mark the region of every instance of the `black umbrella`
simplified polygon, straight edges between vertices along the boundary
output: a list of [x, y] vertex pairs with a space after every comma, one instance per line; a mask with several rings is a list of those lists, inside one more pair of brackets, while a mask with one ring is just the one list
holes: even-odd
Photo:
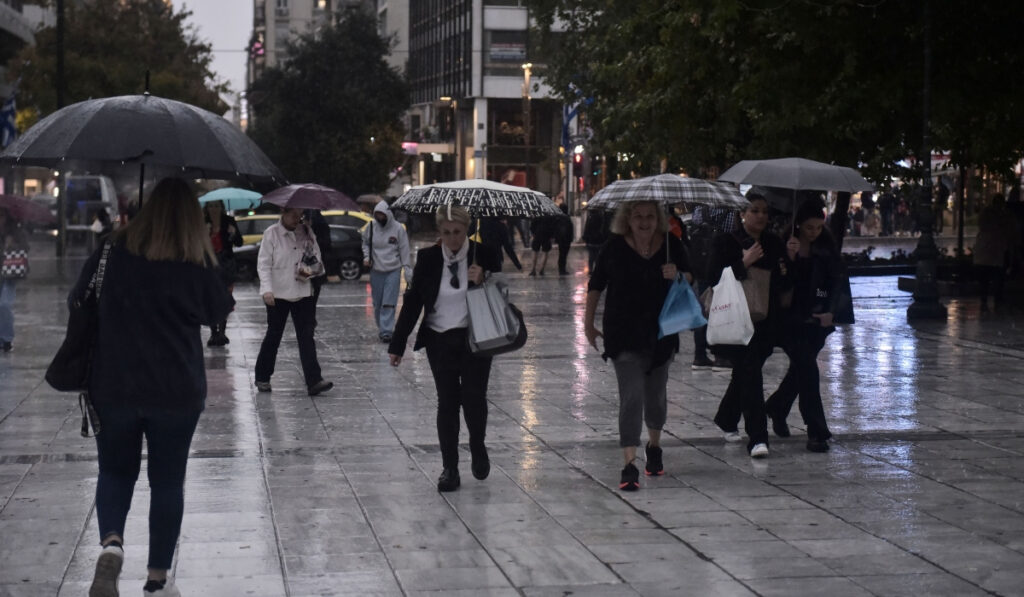
[[180, 176], [242, 181], [254, 186], [275, 187], [285, 183], [285, 178], [258, 146], [235, 125], [218, 115], [189, 104], [147, 94], [120, 96], [83, 101], [63, 108], [49, 115], [28, 130], [0, 154], [0, 162], [15, 165], [96, 171], [136, 163], [140, 165], [140, 201], [141, 197], [141, 179], [147, 165], [175, 169]]

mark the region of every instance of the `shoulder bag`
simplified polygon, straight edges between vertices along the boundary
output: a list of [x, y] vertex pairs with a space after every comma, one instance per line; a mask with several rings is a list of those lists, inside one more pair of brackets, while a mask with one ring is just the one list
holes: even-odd
[[10, 249], [3, 251], [1, 264], [0, 262], [0, 279], [21, 279], [27, 277], [29, 271], [28, 256], [27, 250], [23, 249]]
[[469, 350], [475, 354], [489, 356], [515, 351], [524, 346], [527, 339], [527, 329], [521, 311], [509, 302], [507, 284], [498, 276], [492, 275], [481, 284], [468, 289], [466, 295], [469, 318], [469, 328], [467, 338]]
[[105, 269], [111, 246], [109, 241], [104, 244], [99, 262], [83, 295], [73, 299], [69, 305], [69, 314], [65, 338], [46, 371], [45, 380], [57, 391], [79, 391], [79, 405], [82, 412], [82, 436], [87, 438], [90, 423], [94, 435], [100, 432], [99, 420], [92, 406], [88, 391], [89, 381], [98, 328], [98, 302], [102, 288]]

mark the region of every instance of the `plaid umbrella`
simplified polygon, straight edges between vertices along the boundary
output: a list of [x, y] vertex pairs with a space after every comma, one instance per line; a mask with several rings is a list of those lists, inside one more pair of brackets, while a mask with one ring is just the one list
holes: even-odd
[[435, 213], [439, 207], [446, 205], [458, 206], [467, 209], [473, 217], [524, 217], [528, 218], [563, 214], [560, 208], [543, 193], [526, 188], [480, 179], [474, 179], [417, 186], [410, 189], [392, 204], [392, 209], [401, 209], [411, 213]]
[[620, 203], [634, 201], [652, 201], [669, 205], [682, 203], [697, 204], [729, 209], [742, 210], [749, 204], [734, 185], [681, 176], [673, 174], [661, 174], [637, 179], [618, 180], [597, 192], [587, 205], [588, 209], [615, 209]]

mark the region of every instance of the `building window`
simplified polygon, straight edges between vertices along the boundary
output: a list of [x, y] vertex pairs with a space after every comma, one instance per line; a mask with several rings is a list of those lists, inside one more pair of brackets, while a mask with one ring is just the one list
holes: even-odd
[[484, 31], [484, 75], [523, 77], [522, 64], [526, 62], [527, 53], [526, 48], [526, 31]]
[[289, 15], [289, 0], [276, 0], [276, 16], [283, 17]]

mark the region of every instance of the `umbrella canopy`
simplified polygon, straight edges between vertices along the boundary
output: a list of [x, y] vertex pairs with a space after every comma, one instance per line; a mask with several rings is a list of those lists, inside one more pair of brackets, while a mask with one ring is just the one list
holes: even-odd
[[254, 191], [232, 187], [226, 187], [211, 191], [199, 197], [200, 204], [205, 204], [214, 201], [220, 201], [224, 203], [224, 208], [229, 211], [253, 209], [260, 204], [262, 195]]
[[286, 208], [292, 208], [326, 210], [330, 209], [360, 211], [358, 204], [343, 193], [329, 187], [311, 183], [293, 184], [279, 188], [263, 196], [262, 201]]
[[11, 218], [19, 222], [47, 225], [56, 223], [56, 218], [46, 206], [35, 202], [25, 197], [10, 195], [0, 195], [0, 207], [7, 211]]
[[0, 161], [6, 164], [98, 170], [131, 163], [174, 168], [183, 176], [247, 181], [256, 184], [282, 184], [285, 178], [258, 146], [236, 126], [222, 117], [189, 104], [146, 94], [121, 96], [83, 101], [63, 108], [51, 114], [29, 129], [0, 154]]
[[780, 158], [764, 160], [743, 160], [731, 167], [718, 177], [719, 180], [734, 183], [766, 186], [797, 190], [838, 191], [845, 192], [873, 191], [875, 187], [852, 168], [833, 165], [802, 158]]
[[634, 201], [653, 201], [666, 204], [690, 203], [735, 210], [744, 210], [749, 203], [733, 185], [670, 174], [661, 174], [637, 179], [617, 180], [597, 192], [587, 205], [588, 209], [615, 209], [620, 203]]
[[371, 209], [375, 206], [382, 200], [384, 200], [382, 196], [377, 194], [362, 194], [364, 195], [359, 195], [356, 199], [357, 204], [361, 205], [369, 206]]
[[554, 215], [563, 215], [561, 209], [543, 193], [523, 187], [509, 185], [482, 179], [465, 180], [417, 186], [410, 189], [392, 204], [392, 209], [401, 209], [411, 213], [435, 213], [439, 207], [447, 205], [463, 207], [474, 217], [536, 217]]

